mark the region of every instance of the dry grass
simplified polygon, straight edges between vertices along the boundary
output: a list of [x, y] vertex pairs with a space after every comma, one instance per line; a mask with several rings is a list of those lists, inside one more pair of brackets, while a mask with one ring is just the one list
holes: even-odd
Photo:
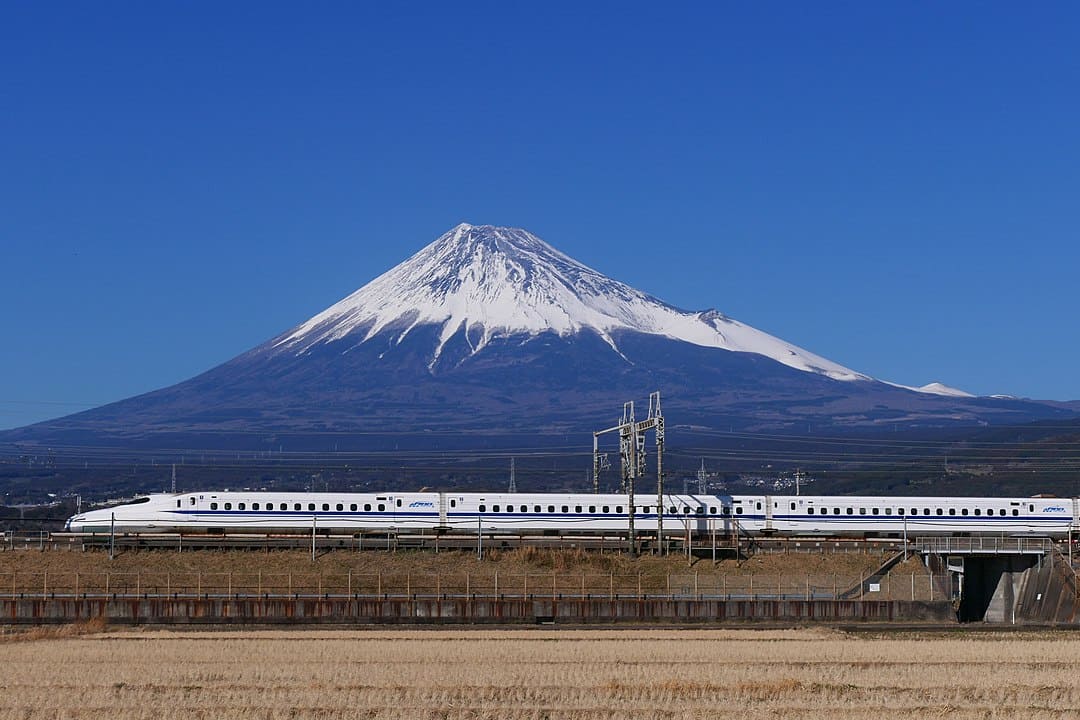
[[913, 634], [862, 639], [827, 630], [759, 631], [436, 631], [396, 632], [267, 631], [263, 632], [123, 632], [5, 645], [0, 718], [113, 718], [117, 720], [188, 718], [402, 718], [490, 719], [695, 718], [875, 720], [889, 716], [968, 718], [1072, 718], [1080, 714], [1080, 637], [1066, 633], [939, 636]]
[[[717, 593], [780, 592], [797, 594], [816, 587], [823, 592], [850, 587], [887, 557], [879, 552], [824, 554], [760, 554], [748, 560], [725, 559], [714, 566], [710, 560], [698, 560], [690, 567], [683, 556], [631, 558], [625, 554], [527, 548], [509, 551], [492, 551], [481, 561], [471, 552], [401, 552], [337, 550], [320, 555], [314, 563], [305, 550], [259, 551], [126, 551], [110, 562], [105, 551], [26, 551], [0, 552], [0, 592], [197, 592], [287, 593], [292, 592], [407, 592], [486, 592], [521, 593], [605, 594], [659, 593]], [[924, 599], [929, 591], [925, 570], [917, 560], [900, 569], [907, 578], [894, 582], [896, 599], [911, 599], [910, 574], [918, 575], [916, 599]]]

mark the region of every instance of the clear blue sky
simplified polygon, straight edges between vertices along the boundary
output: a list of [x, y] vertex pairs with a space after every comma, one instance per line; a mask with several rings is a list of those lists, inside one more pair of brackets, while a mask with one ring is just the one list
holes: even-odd
[[1080, 399], [1077, 273], [1080, 260], [1080, 6], [1075, 3], [505, 3], [12, 3], [5, 4], [0, 23], [0, 427], [16, 426], [169, 385], [218, 364], [316, 313], [403, 259], [460, 221], [524, 226], [585, 263], [684, 308], [718, 310], [875, 377], [911, 384], [939, 381], [971, 391], [1056, 399]]

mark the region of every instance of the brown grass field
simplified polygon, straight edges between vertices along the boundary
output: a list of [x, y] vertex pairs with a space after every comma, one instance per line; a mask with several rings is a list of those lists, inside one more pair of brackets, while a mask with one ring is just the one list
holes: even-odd
[[[691, 566], [683, 555], [630, 557], [624, 553], [529, 549], [490, 552], [480, 561], [472, 552], [364, 551], [336, 550], [319, 555], [314, 563], [305, 550], [255, 551], [125, 551], [110, 562], [106, 551], [48, 551], [26, 550], [0, 552], [0, 593], [63, 593], [110, 592], [127, 593], [218, 592], [255, 594], [270, 593], [422, 593], [454, 592], [543, 594], [674, 593], [805, 593], [809, 588], [829, 592], [855, 586], [889, 556], [885, 552], [759, 554], [747, 559], [722, 558], [715, 566], [709, 558], [697, 558]], [[895, 568], [875, 599], [923, 600], [931, 598], [928, 572], [917, 558]]]
[[196, 718], [381, 718], [554, 720], [694, 718], [876, 720], [891, 718], [1080, 718], [1080, 636], [1070, 632], [1014, 633], [905, 633], [849, 635], [837, 630], [615, 630], [217, 631], [111, 631], [101, 628], [38, 629], [0, 642], [0, 718], [93, 718], [162, 720]]

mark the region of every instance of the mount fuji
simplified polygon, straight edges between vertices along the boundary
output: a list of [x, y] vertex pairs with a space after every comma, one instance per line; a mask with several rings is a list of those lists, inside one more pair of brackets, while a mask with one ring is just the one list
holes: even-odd
[[291, 447], [326, 447], [326, 437], [354, 439], [432, 432], [483, 434], [588, 431], [610, 425], [626, 400], [642, 399], [655, 388], [663, 392], [665, 413], [676, 426], [806, 432], [807, 425], [840, 429], [959, 426], [1076, 416], [1064, 406], [1007, 398], [979, 398], [937, 383], [914, 389], [877, 380], [711, 310], [684, 311], [581, 264], [524, 229], [461, 224], [344, 299], [297, 326], [222, 365], [180, 384], [57, 420], [0, 433], [0, 440], [168, 447], [247, 447], [287, 436]]

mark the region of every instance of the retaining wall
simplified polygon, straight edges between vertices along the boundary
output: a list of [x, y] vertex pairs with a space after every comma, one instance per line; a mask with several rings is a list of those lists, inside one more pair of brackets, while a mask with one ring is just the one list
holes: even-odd
[[956, 622], [949, 602], [873, 601], [638, 599], [612, 599], [388, 598], [300, 598], [185, 598], [113, 599], [115, 598], [0, 598], [0, 624], [48, 624], [77, 622], [102, 618], [114, 624], [598, 624], [694, 624], [736, 622], [866, 621], [883, 622]]

